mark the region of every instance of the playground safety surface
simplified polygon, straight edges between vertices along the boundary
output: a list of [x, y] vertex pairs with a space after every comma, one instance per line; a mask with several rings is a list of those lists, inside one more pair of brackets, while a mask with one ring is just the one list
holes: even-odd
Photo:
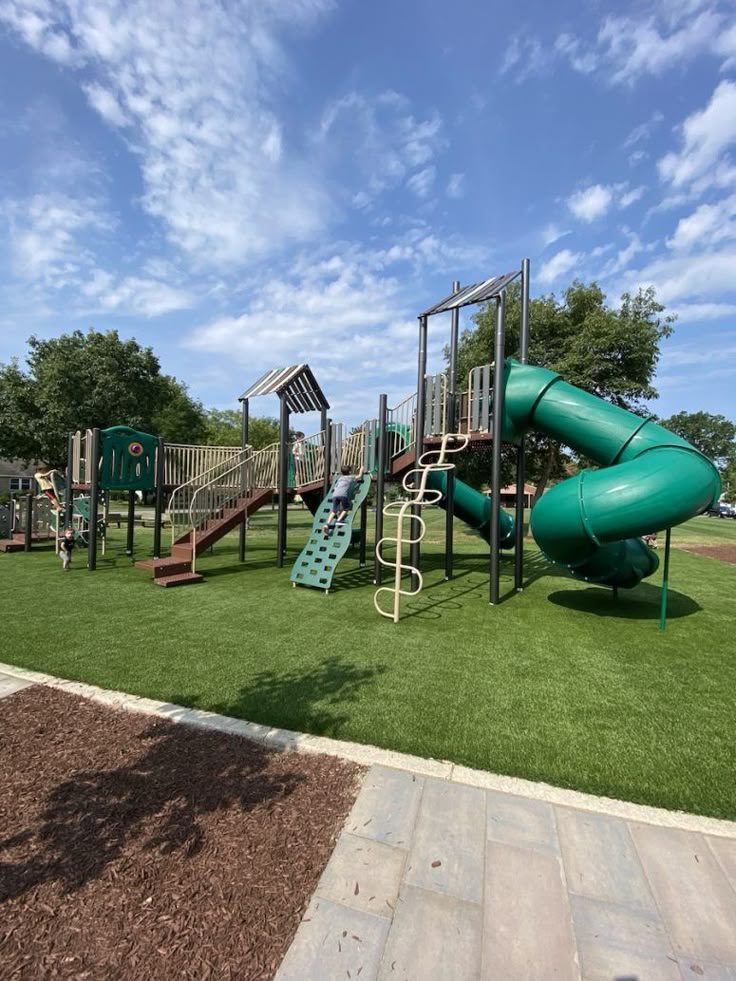
[[35, 685], [0, 701], [0, 962], [3, 978], [210, 978], [271, 979], [293, 937], [356, 796], [361, 767], [327, 756], [278, 753], [236, 736], [198, 730], [136, 714], [114, 711], [82, 698]]

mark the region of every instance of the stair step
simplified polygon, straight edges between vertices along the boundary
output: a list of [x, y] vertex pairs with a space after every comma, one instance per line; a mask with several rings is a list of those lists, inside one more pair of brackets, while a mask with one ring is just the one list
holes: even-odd
[[201, 574], [195, 573], [190, 572], [180, 573], [173, 575], [162, 576], [154, 578], [155, 584], [166, 588], [188, 584], [202, 581], [204, 577]]
[[175, 543], [171, 549], [171, 557], [191, 560], [192, 552], [192, 546], [188, 543]]
[[0, 552], [5, 552], [10, 553], [24, 550], [24, 543], [15, 539], [5, 539], [0, 541]]

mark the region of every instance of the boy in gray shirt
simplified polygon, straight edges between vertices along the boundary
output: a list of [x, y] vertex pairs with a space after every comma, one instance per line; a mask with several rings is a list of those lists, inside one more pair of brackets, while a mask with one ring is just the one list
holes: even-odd
[[356, 476], [352, 475], [349, 467], [341, 467], [341, 473], [335, 483], [331, 505], [331, 510], [326, 523], [323, 527], [324, 533], [329, 533], [335, 525], [340, 526], [345, 525], [345, 518], [352, 505], [352, 500], [365, 471], [362, 466]]

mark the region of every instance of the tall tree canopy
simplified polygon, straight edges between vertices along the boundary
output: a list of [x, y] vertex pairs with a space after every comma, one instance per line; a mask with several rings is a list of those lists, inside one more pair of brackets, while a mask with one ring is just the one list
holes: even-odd
[[[657, 397], [652, 381], [658, 360], [660, 342], [672, 332], [674, 317], [667, 315], [652, 289], [640, 290], [635, 296], [625, 293], [618, 308], [607, 305], [607, 297], [597, 283], [585, 284], [575, 280], [558, 298], [553, 294], [532, 299], [530, 303], [530, 362], [558, 372], [567, 381], [606, 400], [635, 412], [644, 412], [644, 400]], [[458, 387], [465, 387], [470, 368], [492, 362], [496, 311], [493, 303], [474, 314], [475, 327], [462, 333], [458, 349]], [[549, 478], [563, 476], [570, 463], [561, 446], [540, 434], [535, 434], [528, 440], [527, 475], [541, 493]], [[508, 356], [519, 356], [520, 286], [513, 283], [506, 297], [506, 351]], [[490, 473], [490, 452], [485, 449], [466, 456], [460, 467], [462, 476], [477, 486], [487, 481]], [[512, 475], [512, 454], [505, 453], [505, 479]]]
[[[212, 408], [206, 412], [206, 442], [212, 445], [233, 446], [241, 446], [241, 413], [234, 409], [221, 410]], [[250, 416], [249, 421], [249, 443], [256, 449], [260, 449], [279, 440], [279, 425], [278, 420], [266, 417]]]
[[722, 470], [736, 459], [736, 424], [722, 415], [715, 415], [702, 411], [691, 413], [683, 411], [661, 421], [663, 426], [681, 436], [712, 460]]
[[77, 331], [51, 339], [29, 338], [26, 371], [15, 361], [0, 365], [0, 456], [38, 461], [61, 468], [66, 462], [67, 433], [72, 430], [123, 424], [161, 435], [170, 440], [192, 442], [204, 432], [202, 406], [189, 396], [184, 386], [173, 378], [162, 374], [158, 360], [150, 348], [143, 348], [134, 340], [121, 340], [116, 331], [101, 332], [91, 329], [87, 334]]

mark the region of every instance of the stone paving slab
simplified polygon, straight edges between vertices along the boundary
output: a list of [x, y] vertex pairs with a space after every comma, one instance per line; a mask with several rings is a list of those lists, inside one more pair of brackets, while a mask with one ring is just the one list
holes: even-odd
[[345, 828], [352, 833], [406, 849], [409, 848], [424, 786], [424, 778], [413, 774], [375, 765], [369, 770]]
[[310, 904], [295, 937], [273, 981], [322, 981], [351, 978], [363, 981], [376, 981], [390, 924], [388, 920], [315, 897]]
[[606, 900], [635, 909], [656, 913], [656, 905], [626, 823], [617, 818], [560, 808], [556, 808], [557, 825], [567, 879], [567, 888], [571, 893], [593, 899]]
[[553, 807], [544, 801], [532, 800], [514, 795], [487, 791], [487, 836], [489, 840], [544, 851], [559, 853], [559, 848]]
[[512, 979], [532, 981], [579, 981], [580, 975], [570, 907], [564, 881], [561, 859], [553, 853], [489, 841], [486, 850], [486, 890], [484, 900], [483, 980]]
[[316, 896], [365, 912], [391, 919], [396, 908], [400, 886], [406, 862], [406, 851], [375, 841], [343, 832], [316, 889]]
[[4, 673], [0, 673], [0, 698], [3, 698], [32, 685], [32, 682], [23, 680], [19, 678]]
[[656, 911], [631, 910], [613, 903], [572, 895], [571, 904], [575, 934], [581, 963], [582, 975], [585, 981], [610, 981], [614, 978], [640, 978], [644, 981], [681, 981], [681, 974], [667, 934]]
[[413, 842], [408, 860], [405, 881], [411, 885], [449, 894], [456, 898], [478, 903], [482, 902], [484, 871], [484, 856], [486, 809], [486, 798], [482, 790], [427, 779], [415, 827]]
[[474, 981], [480, 978], [482, 919], [480, 906], [462, 901], [450, 896], [406, 885], [402, 890], [391, 931], [386, 946], [379, 975], [379, 981]]
[[696, 834], [642, 825], [633, 827], [632, 831], [638, 852], [677, 955], [710, 960], [723, 965], [736, 966], [736, 894], [703, 837]]

